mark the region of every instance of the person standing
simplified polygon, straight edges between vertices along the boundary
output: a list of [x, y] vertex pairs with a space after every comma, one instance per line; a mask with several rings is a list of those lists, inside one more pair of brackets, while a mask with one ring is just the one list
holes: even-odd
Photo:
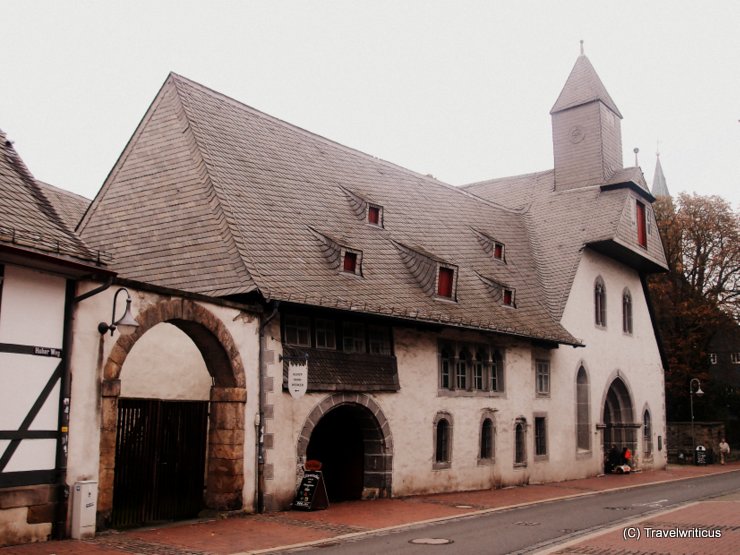
[[724, 465], [727, 457], [730, 453], [730, 447], [725, 438], [722, 438], [719, 444], [720, 458], [720, 464]]

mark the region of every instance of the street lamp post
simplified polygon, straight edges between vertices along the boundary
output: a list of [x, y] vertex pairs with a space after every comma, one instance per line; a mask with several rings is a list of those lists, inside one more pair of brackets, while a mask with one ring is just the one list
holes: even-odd
[[[690, 380], [690, 400], [691, 422], [692, 446], [692, 457], [696, 456], [695, 455], [696, 447], [694, 425], [693, 396], [696, 394], [699, 397], [703, 396], [704, 392], [701, 390], [700, 379], [694, 378]], [[696, 381], [696, 390], [694, 390], [694, 384]]]

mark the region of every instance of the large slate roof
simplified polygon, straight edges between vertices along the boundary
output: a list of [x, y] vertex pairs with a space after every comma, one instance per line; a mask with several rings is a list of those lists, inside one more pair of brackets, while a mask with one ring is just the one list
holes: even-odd
[[[341, 145], [267, 115], [180, 76], [171, 73], [78, 228], [84, 239], [113, 251], [118, 272], [125, 277], [214, 296], [225, 296], [258, 291], [264, 298], [479, 329], [570, 344], [578, 343], [551, 315], [524, 213], [480, 199], [458, 188]], [[428, 289], [428, 266], [441, 263], [458, 268], [455, 301], [437, 299]], [[361, 252], [362, 276], [350, 275], [337, 268], [337, 252], [347, 248]], [[498, 284], [515, 290], [516, 308], [504, 306], [491, 289]], [[369, 203], [382, 206], [383, 227], [367, 224], [363, 206]], [[487, 238], [505, 244], [505, 263], [493, 259], [480, 238]]]
[[92, 250], [76, 235], [64, 216], [60, 214], [44, 192], [49, 190], [37, 182], [16, 151], [4, 132], [0, 131], [0, 244], [15, 249], [19, 249], [63, 260], [78, 262], [104, 262], [106, 255]]
[[464, 189], [483, 198], [504, 203], [511, 208], [521, 211], [532, 239], [533, 252], [538, 262], [537, 268], [546, 292], [546, 301], [553, 317], [559, 320], [563, 313], [583, 249], [589, 247], [599, 251], [609, 250], [610, 255], [622, 257], [625, 262], [645, 272], [663, 271], [667, 267], [661, 242], [652, 210], [647, 215], [652, 232], [648, 237], [647, 249], [638, 246], [632, 216], [634, 201], [638, 198], [649, 206], [651, 199], [639, 168], [624, 168], [604, 183], [563, 191], [555, 191], [554, 170], [485, 181], [468, 185]]

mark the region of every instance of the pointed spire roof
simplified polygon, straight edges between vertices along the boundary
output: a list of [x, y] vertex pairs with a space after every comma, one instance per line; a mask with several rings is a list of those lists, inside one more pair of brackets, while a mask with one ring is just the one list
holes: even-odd
[[652, 187], [652, 193], [654, 197], [666, 196], [670, 196], [670, 194], [667, 185], [666, 179], [663, 172], [660, 160], [660, 155], [659, 151], [656, 155], [656, 163]]
[[595, 101], [600, 101], [612, 110], [621, 119], [622, 115], [607, 91], [588, 58], [582, 53], [577, 59], [569, 76], [558, 98], [550, 112], [552, 114]]

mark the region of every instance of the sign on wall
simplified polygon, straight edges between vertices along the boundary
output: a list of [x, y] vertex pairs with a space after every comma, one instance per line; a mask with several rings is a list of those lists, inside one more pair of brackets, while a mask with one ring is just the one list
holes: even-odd
[[288, 388], [291, 396], [296, 399], [300, 398], [306, 393], [308, 381], [308, 365], [306, 360], [297, 362], [293, 361], [288, 363]]

